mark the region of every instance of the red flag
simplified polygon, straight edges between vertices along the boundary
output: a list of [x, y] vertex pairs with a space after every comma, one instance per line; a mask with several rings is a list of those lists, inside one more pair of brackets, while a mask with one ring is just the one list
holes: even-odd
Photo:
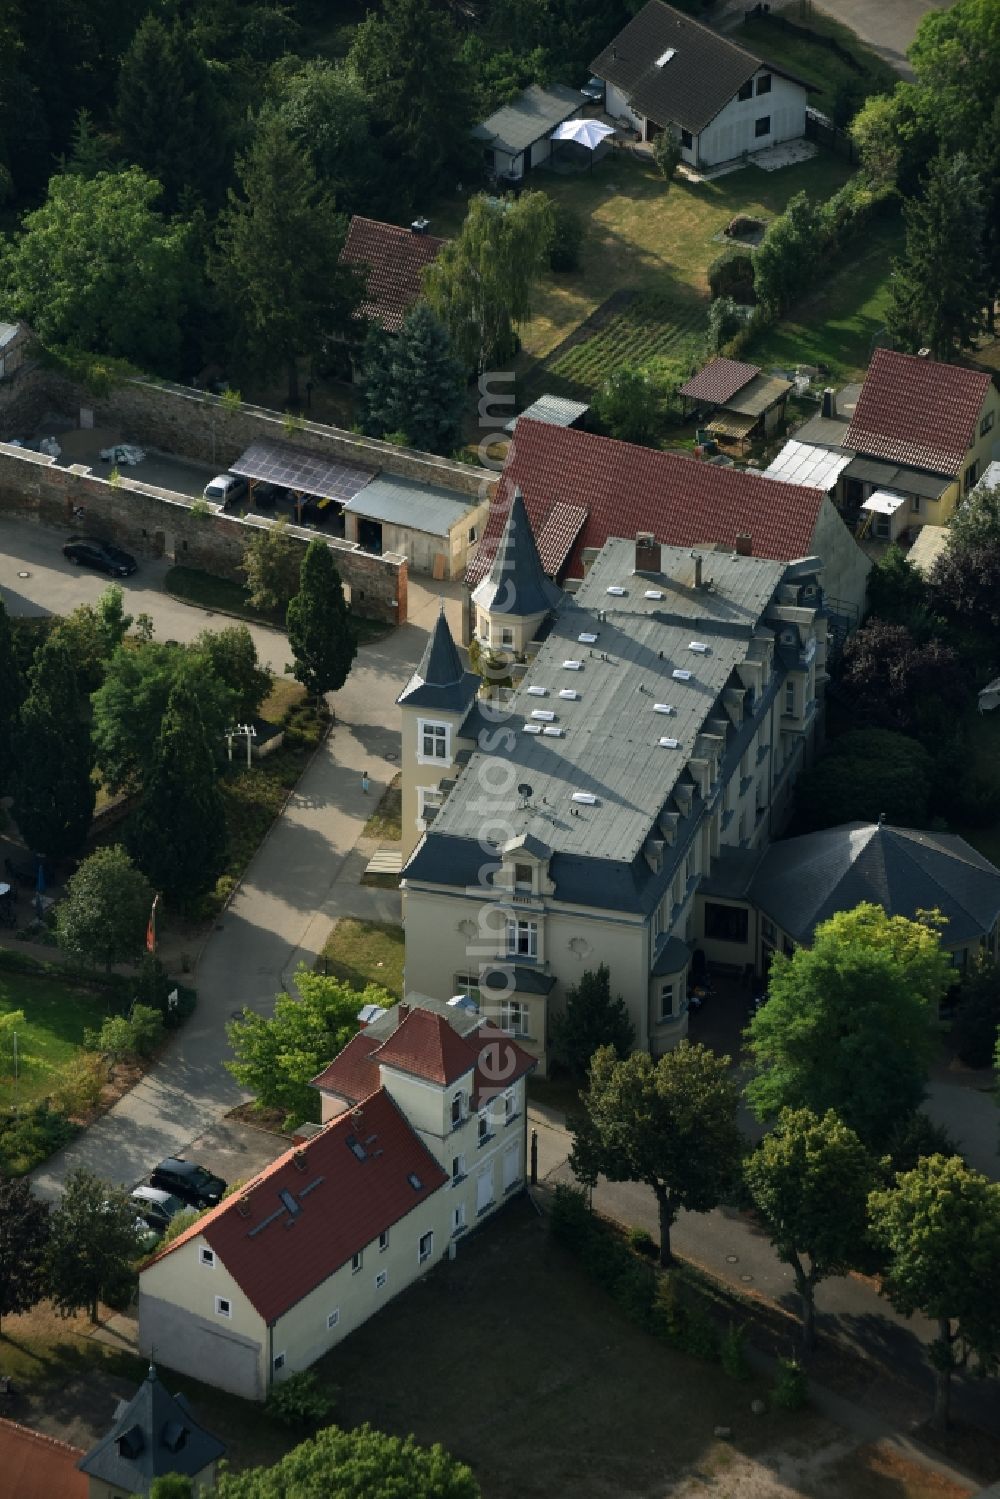
[[160, 894], [156, 894], [154, 898], [147, 928], [146, 941], [146, 949], [150, 953], [155, 955], [157, 939], [156, 926], [157, 908]]

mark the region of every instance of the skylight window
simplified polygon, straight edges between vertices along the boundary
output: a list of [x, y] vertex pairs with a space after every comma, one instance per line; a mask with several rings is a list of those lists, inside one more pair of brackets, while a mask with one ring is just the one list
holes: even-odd
[[565, 700], [579, 700], [580, 694], [577, 690], [568, 688], [559, 690], [559, 698]]
[[596, 633], [584, 632], [578, 635], [578, 640], [580, 643], [593, 644], [597, 641], [598, 637]]
[[409, 1173], [407, 1180], [414, 1191], [419, 1191], [423, 1190], [423, 1181], [414, 1173]]
[[673, 670], [672, 675], [675, 680], [686, 681], [690, 680], [692, 676], [692, 671], [685, 669], [678, 668]]
[[556, 737], [563, 737], [564, 731], [561, 727], [555, 726], [545, 726], [542, 731], [545, 736]]
[[576, 670], [580, 670], [582, 667], [582, 661], [575, 659], [567, 659], [562, 662], [563, 669]]
[[526, 690], [529, 695], [544, 697], [547, 693], [548, 689], [543, 686], [537, 685], [529, 685]]
[[523, 732], [530, 734], [539, 734], [542, 730], [542, 725], [535, 723], [525, 723], [523, 727]]
[[687, 648], [691, 651], [700, 654], [707, 654], [710, 648], [708, 644], [700, 641], [691, 641]]
[[620, 597], [625, 596], [626, 590], [623, 586], [615, 585], [607, 586], [606, 592], [610, 595]]
[[536, 709], [531, 711], [531, 718], [538, 721], [551, 722], [555, 720], [555, 714], [553, 710], [541, 709]]
[[673, 57], [676, 53], [676, 48], [667, 48], [655, 61], [655, 65], [658, 69], [664, 67]]
[[573, 793], [571, 798], [573, 802], [586, 805], [595, 805], [597, 801], [597, 797], [593, 793], [577, 791]]
[[648, 600], [662, 600], [664, 596], [663, 592], [661, 590], [653, 589], [646, 589], [643, 596]]
[[675, 737], [664, 736], [659, 738], [659, 746], [674, 749], [679, 748], [679, 740]]

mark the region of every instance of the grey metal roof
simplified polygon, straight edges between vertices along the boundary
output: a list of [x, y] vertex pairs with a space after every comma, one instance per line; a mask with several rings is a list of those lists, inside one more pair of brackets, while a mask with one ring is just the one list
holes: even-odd
[[651, 971], [652, 976], [657, 977], [679, 972], [691, 961], [691, 950], [687, 944], [675, 936], [669, 936], [662, 943], [654, 955]]
[[561, 590], [545, 575], [520, 488], [515, 488], [501, 538], [488, 572], [473, 592], [472, 599], [480, 608], [524, 618], [555, 609], [561, 598]]
[[584, 102], [580, 93], [560, 83], [546, 87], [531, 85], [510, 103], [502, 107], [473, 129], [472, 135], [485, 143], [493, 143], [513, 154], [518, 154], [540, 139], [545, 137], [558, 125], [582, 108]]
[[851, 461], [850, 456], [796, 439], [789, 439], [765, 472], [765, 477], [776, 479], [780, 481], [814, 487], [829, 491], [834, 487], [840, 474]]
[[699, 886], [699, 894], [722, 899], [740, 900], [746, 898], [751, 879], [762, 857], [763, 850], [726, 846], [721, 848], [718, 857], [713, 859], [711, 872], [703, 877]]
[[504, 432], [513, 433], [518, 422], [523, 418], [539, 421], [566, 428], [571, 427], [585, 416], [589, 410], [589, 406], [585, 403], [549, 394], [544, 394], [504, 425]]
[[479, 677], [463, 667], [442, 607], [429, 636], [420, 663], [397, 699], [397, 703], [455, 712], [461, 712], [467, 709], [475, 699], [479, 684]]
[[113, 1488], [135, 1494], [148, 1494], [154, 1478], [173, 1472], [192, 1477], [223, 1456], [226, 1450], [223, 1443], [199, 1426], [184, 1396], [171, 1396], [151, 1365], [147, 1376], [131, 1401], [120, 1407], [112, 1428], [76, 1465], [81, 1471], [108, 1484]]
[[451, 529], [478, 503], [467, 495], [460, 495], [440, 487], [407, 479], [381, 475], [367, 484], [345, 503], [344, 510], [366, 518], [445, 538], [449, 537]]
[[751, 900], [797, 942], [810, 942], [816, 925], [840, 911], [851, 910], [862, 901], [877, 902], [890, 914], [914, 918], [918, 910], [939, 908], [947, 919], [942, 938], [945, 947], [965, 945], [990, 931], [1000, 915], [1000, 871], [957, 835], [926, 832], [880, 824], [855, 822], [774, 844], [766, 852], [748, 888]]
[[[501, 810], [508, 837], [529, 832], [556, 853], [592, 861], [604, 896], [611, 877], [606, 861], [622, 866], [614, 877], [625, 882], [621, 896], [634, 903], [636, 876], [628, 871], [694, 750], [696, 739], [738, 663], [746, 659], [753, 633], [786, 570], [785, 563], [702, 552], [704, 578], [714, 580], [711, 588], [695, 589], [690, 550], [663, 547], [664, 575], [634, 575], [634, 542], [608, 541], [576, 594], [564, 599], [547, 638], [510, 703], [511, 744], [502, 753], [509, 766], [510, 794]], [[435, 817], [427, 844], [446, 838], [479, 840], [483, 824], [481, 772], [491, 779], [479, 750]], [[692, 640], [709, 646], [704, 653], [689, 650]], [[661, 737], [677, 738], [677, 748], [660, 745]], [[423, 869], [433, 866], [433, 854], [422, 858]], [[675, 669], [691, 673], [687, 680], [674, 677]], [[669, 715], [656, 711], [657, 704], [671, 707]], [[574, 793], [594, 800], [573, 801]]]
[[887, 488], [904, 491], [930, 498], [939, 498], [954, 482], [953, 478], [933, 474], [887, 461], [859, 456], [854, 456], [844, 471], [845, 478], [855, 478]]
[[818, 414], [809, 418], [794, 431], [794, 437], [801, 442], [845, 452], [853, 452], [844, 446], [849, 425], [848, 421], [839, 417], [829, 418]]
[[511, 977], [514, 983], [513, 992], [544, 995], [550, 993], [556, 982], [556, 978], [526, 965], [505, 965], [501, 968], [485, 970], [481, 975], [481, 986], [485, 988], [509, 991]]

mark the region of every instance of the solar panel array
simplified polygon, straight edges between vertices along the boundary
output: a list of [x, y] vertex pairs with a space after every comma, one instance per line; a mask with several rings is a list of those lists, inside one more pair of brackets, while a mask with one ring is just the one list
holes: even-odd
[[345, 502], [360, 491], [374, 476], [374, 472], [288, 444], [272, 440], [263, 439], [255, 442], [229, 467], [231, 472], [253, 479], [270, 482], [298, 493]]

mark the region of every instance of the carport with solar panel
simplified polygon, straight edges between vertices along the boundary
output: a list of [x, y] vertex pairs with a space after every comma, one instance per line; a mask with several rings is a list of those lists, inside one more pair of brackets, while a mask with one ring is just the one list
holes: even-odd
[[343, 506], [374, 478], [374, 471], [347, 462], [339, 458], [324, 455], [273, 439], [262, 439], [252, 443], [230, 467], [229, 471], [247, 478], [250, 486], [250, 509], [254, 508], [254, 491], [260, 483], [285, 490], [290, 498], [295, 522], [328, 526], [338, 534], [343, 534]]

